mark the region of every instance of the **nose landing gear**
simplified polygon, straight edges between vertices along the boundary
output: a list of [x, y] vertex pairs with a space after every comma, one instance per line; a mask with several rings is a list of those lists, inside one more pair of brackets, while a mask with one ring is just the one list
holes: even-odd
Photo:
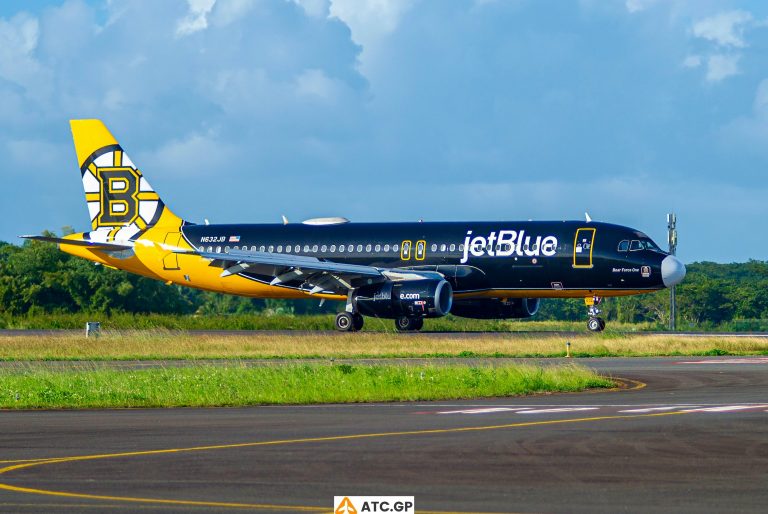
[[585, 298], [585, 303], [588, 308], [588, 314], [589, 318], [587, 324], [588, 329], [593, 332], [602, 332], [605, 328], [606, 324], [603, 318], [599, 317], [601, 311], [598, 306], [601, 302], [603, 298], [596, 296]]

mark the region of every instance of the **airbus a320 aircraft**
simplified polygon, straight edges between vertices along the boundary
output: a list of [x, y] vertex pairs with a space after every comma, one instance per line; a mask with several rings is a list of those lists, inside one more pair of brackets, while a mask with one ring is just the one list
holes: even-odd
[[662, 251], [648, 236], [638, 230], [618, 225], [588, 221], [389, 223], [349, 223], [345, 218], [317, 218], [298, 224], [195, 224], [180, 219], [165, 204], [100, 120], [71, 120], [71, 128], [93, 231], [57, 238], [42, 236], [21, 236], [56, 243], [63, 251], [98, 263], [168, 282], [212, 291], [259, 298], [316, 298], [346, 301], [346, 308], [336, 316], [335, 327], [342, 332], [362, 329], [364, 316], [394, 319], [396, 328], [402, 331], [420, 330], [424, 319], [448, 315], [482, 319], [527, 318], [536, 314], [541, 298], [584, 298], [588, 308], [588, 330], [601, 331], [605, 326], [598, 306], [602, 297], [648, 293], [678, 284], [685, 276], [685, 266], [677, 258]]

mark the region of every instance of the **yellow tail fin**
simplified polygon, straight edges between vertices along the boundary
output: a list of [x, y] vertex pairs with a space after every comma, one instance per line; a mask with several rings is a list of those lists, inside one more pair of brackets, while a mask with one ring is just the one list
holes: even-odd
[[155, 225], [179, 226], [184, 222], [169, 210], [138, 169], [124, 152], [114, 137], [100, 120], [70, 120], [71, 128], [93, 231], [109, 231], [106, 240], [123, 240], [136, 239], [148, 228]]

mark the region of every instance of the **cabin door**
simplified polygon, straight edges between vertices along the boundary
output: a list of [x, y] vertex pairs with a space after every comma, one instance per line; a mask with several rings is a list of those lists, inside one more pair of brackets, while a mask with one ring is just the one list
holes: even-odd
[[573, 266], [575, 268], [589, 268], [593, 267], [592, 258], [596, 228], [579, 228], [576, 232], [574, 241]]

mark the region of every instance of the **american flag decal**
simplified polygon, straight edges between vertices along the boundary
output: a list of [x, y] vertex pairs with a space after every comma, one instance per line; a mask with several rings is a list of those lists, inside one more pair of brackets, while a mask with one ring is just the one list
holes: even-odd
[[240, 242], [240, 236], [230, 236], [228, 241], [231, 243], [236, 243]]

